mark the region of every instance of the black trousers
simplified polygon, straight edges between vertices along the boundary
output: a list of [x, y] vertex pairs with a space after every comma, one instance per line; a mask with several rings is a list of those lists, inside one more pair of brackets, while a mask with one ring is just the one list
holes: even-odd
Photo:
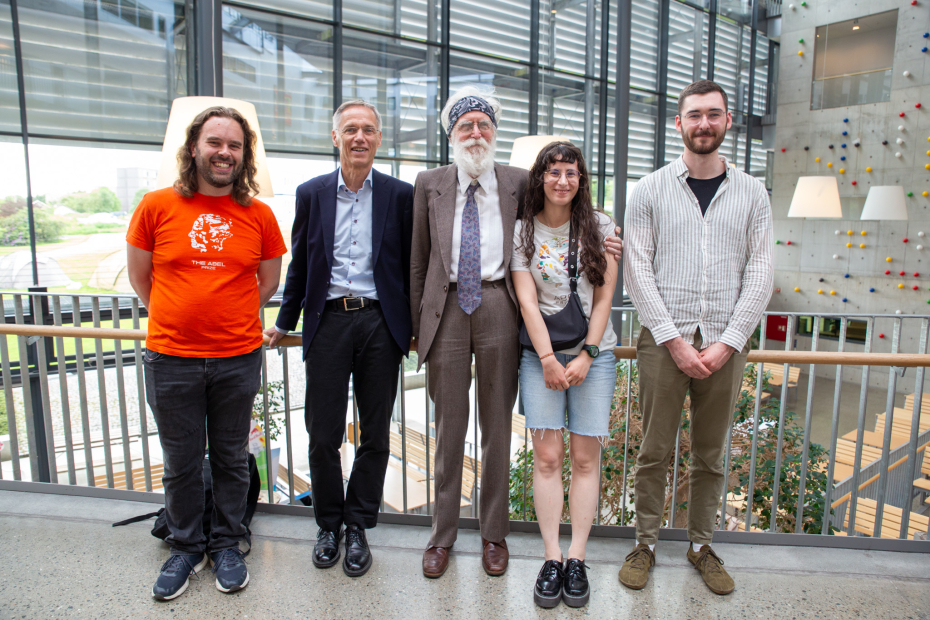
[[[333, 310], [327, 305], [308, 351], [305, 365], [307, 377], [305, 420], [309, 438], [309, 459], [314, 509], [318, 526], [329, 531], [337, 531], [341, 525], [355, 525], [367, 529], [375, 527], [383, 489], [385, 473], [390, 453], [390, 422], [398, 384], [398, 373], [402, 352], [391, 335], [379, 305], [352, 311]], [[344, 495], [340, 450], [346, 428], [349, 379], [351, 375], [358, 407], [359, 443], [348, 485]]]

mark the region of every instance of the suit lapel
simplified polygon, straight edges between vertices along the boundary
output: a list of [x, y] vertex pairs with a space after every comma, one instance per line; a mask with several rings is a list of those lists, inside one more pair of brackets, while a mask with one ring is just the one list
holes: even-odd
[[371, 263], [373, 268], [376, 266], [390, 203], [390, 193], [385, 178], [378, 171], [372, 170], [372, 256]]
[[318, 204], [320, 205], [321, 223], [326, 257], [329, 269], [332, 270], [334, 249], [334, 243], [336, 212], [336, 194], [339, 175], [339, 171], [337, 168], [329, 177], [321, 188], [318, 197]]
[[453, 233], [456, 203], [457, 181], [457, 165], [451, 164], [441, 179], [437, 188], [437, 197], [434, 204], [436, 212], [437, 231], [440, 243], [440, 250], [447, 276], [451, 278], [451, 249], [453, 241]]
[[513, 248], [513, 234], [518, 207], [517, 190], [505, 173], [505, 169], [495, 162], [495, 172], [498, 183], [499, 204], [504, 234], [503, 244], [504, 256], [504, 264], [509, 266]]

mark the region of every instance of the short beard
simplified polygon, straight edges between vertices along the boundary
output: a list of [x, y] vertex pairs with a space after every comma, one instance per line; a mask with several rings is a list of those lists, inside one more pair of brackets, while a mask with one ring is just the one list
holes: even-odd
[[228, 177], [220, 178], [214, 174], [209, 160], [204, 157], [195, 148], [195, 162], [196, 168], [200, 175], [207, 183], [216, 188], [224, 188], [235, 184], [242, 171], [243, 163], [241, 160], [237, 165], [232, 161], [228, 162], [234, 164]]
[[[453, 143], [454, 162], [472, 178], [477, 178], [493, 167], [496, 150], [496, 133], [489, 142], [482, 138], [457, 139]], [[484, 148], [476, 153], [470, 147], [480, 145]]]
[[701, 146], [686, 133], [682, 133], [683, 141], [688, 150], [697, 155], [707, 155], [713, 153], [720, 147], [724, 140], [726, 135], [726, 129], [719, 134], [711, 134], [714, 138], [712, 142], [706, 146]]

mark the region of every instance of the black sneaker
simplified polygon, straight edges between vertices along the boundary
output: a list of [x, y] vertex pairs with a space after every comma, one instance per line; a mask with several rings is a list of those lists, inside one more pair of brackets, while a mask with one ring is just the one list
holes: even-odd
[[566, 604], [571, 607], [581, 607], [588, 603], [590, 591], [585, 569], [587, 568], [583, 560], [571, 558], [565, 563], [564, 578], [562, 585], [562, 597]]
[[343, 563], [343, 567], [345, 574], [351, 577], [356, 577], [364, 575], [370, 568], [372, 563], [372, 558], [364, 531], [365, 530], [355, 525], [349, 525], [346, 529], [345, 534], [346, 540], [345, 545], [346, 551]]
[[544, 608], [552, 608], [558, 605], [562, 597], [562, 586], [564, 575], [561, 561], [551, 560], [547, 560], [543, 565], [537, 577], [534, 589], [534, 600], [537, 605]]
[[339, 541], [342, 536], [342, 528], [340, 527], [338, 532], [327, 531], [321, 528], [318, 531], [317, 537], [312, 556], [313, 565], [319, 568], [328, 568], [333, 566], [340, 560]]
[[232, 547], [211, 554], [213, 563], [212, 569], [216, 576], [216, 587], [220, 592], [229, 593], [244, 589], [249, 584], [249, 574], [243, 558], [243, 553], [236, 547]]
[[152, 589], [152, 595], [156, 600], [165, 601], [171, 600], [181, 595], [188, 587], [190, 575], [195, 574], [207, 566], [208, 559], [204, 553], [189, 555], [173, 555], [161, 566], [161, 572]]

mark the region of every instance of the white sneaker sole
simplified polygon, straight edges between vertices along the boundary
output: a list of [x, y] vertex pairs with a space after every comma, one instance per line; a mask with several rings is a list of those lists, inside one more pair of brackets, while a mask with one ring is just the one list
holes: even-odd
[[243, 589], [249, 584], [250, 577], [247, 571], [246, 577], [243, 583], [239, 586], [234, 587], [227, 589], [223, 587], [217, 578], [215, 585], [218, 590], [224, 593], [230, 593], [238, 591]]
[[[162, 597], [160, 598], [156, 596], [153, 588], [152, 595], [156, 600], [165, 601], [170, 601], [182, 595], [188, 587], [189, 583], [189, 577], [177, 592], [171, 596], [167, 597]], [[194, 574], [198, 573], [206, 567], [209, 561], [208, 557], [205, 553], [201, 562], [194, 566], [193, 570]]]

